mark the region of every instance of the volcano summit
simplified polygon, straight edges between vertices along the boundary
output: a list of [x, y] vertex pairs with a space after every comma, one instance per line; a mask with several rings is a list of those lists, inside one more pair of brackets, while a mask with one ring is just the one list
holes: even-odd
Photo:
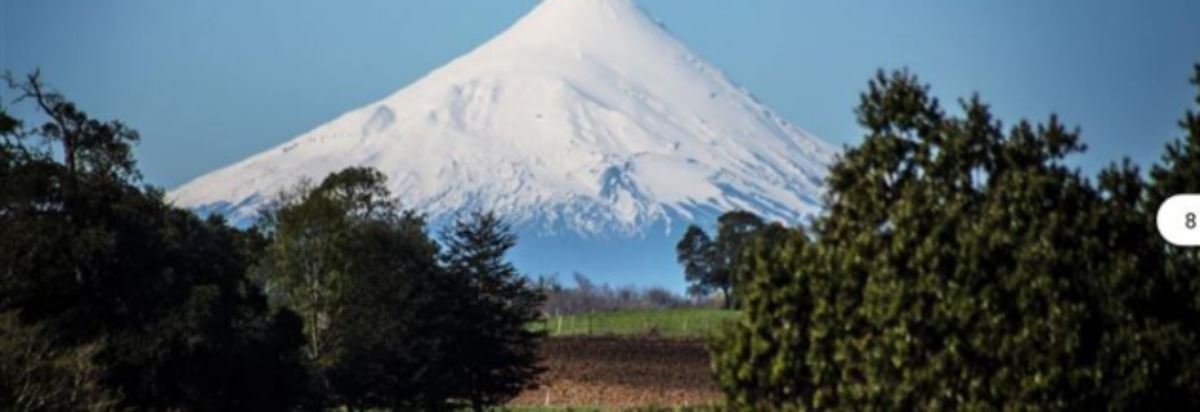
[[[274, 195], [305, 177], [317, 181], [329, 173], [351, 166], [373, 166], [388, 176], [390, 188], [404, 206], [426, 214], [435, 227], [467, 210], [493, 209], [516, 226], [525, 240], [564, 238], [610, 244], [679, 235], [678, 226], [693, 222], [709, 226], [721, 212], [742, 208], [772, 220], [797, 223], [818, 210], [824, 176], [838, 150], [783, 120], [670, 34], [631, 0], [546, 0], [500, 35], [386, 98], [354, 110], [285, 143], [187, 183], [167, 195], [177, 205], [229, 217], [232, 222], [246, 224]], [[526, 272], [568, 271], [580, 268], [531, 267], [521, 260], [541, 260], [518, 248], [518, 263]], [[671, 243], [655, 253], [673, 265]], [[603, 256], [605, 251], [591, 247], [588, 253]], [[664, 283], [638, 280], [629, 283]]]

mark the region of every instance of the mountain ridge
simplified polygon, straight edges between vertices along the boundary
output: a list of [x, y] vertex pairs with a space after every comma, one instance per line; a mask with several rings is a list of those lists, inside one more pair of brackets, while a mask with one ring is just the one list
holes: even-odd
[[491, 209], [539, 237], [570, 233], [595, 237], [630, 236], [691, 222], [711, 222], [721, 211], [746, 209], [770, 219], [796, 224], [818, 211], [823, 179], [837, 149], [788, 123], [670, 34], [631, 0], [546, 0], [499, 35], [387, 97], [354, 110], [278, 146], [198, 178], [168, 193], [176, 205], [226, 216], [236, 223], [246, 223], [277, 193], [303, 178], [319, 180], [326, 174], [350, 166], [374, 166], [389, 177], [389, 186], [405, 206], [426, 214], [436, 226], [468, 210]]

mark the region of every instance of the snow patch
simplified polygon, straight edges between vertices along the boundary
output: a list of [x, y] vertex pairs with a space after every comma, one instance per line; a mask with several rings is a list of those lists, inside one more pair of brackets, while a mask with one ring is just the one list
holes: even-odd
[[403, 205], [427, 214], [435, 225], [476, 208], [492, 208], [517, 225], [543, 235], [572, 233], [598, 237], [627, 236], [691, 221], [708, 222], [724, 210], [743, 208], [775, 220], [797, 223], [819, 210], [823, 181], [838, 149], [788, 123], [670, 34], [631, 0], [546, 0], [502, 34], [390, 96], [360, 108], [267, 151], [198, 178], [169, 193], [176, 205], [240, 219], [252, 219], [259, 207], [301, 178], [316, 179], [351, 165], [380, 168]]

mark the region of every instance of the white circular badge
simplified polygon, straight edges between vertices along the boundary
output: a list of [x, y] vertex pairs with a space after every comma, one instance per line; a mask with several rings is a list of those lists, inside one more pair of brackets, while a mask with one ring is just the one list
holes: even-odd
[[1179, 246], [1200, 246], [1200, 194], [1180, 194], [1167, 199], [1159, 208], [1156, 219], [1158, 229], [1162, 237], [1170, 243]]

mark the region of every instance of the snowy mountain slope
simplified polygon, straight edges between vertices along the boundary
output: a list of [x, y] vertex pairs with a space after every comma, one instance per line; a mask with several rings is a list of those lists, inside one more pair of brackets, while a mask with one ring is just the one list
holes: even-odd
[[168, 194], [177, 205], [229, 216], [235, 222], [246, 222], [277, 193], [305, 176], [314, 180], [346, 167], [365, 164], [381, 170], [404, 205], [427, 213], [436, 224], [465, 210], [481, 208], [497, 211], [522, 228], [540, 235], [568, 233], [603, 237], [637, 235], [656, 228], [670, 228], [686, 221], [708, 221], [724, 210], [746, 209], [775, 220], [797, 222], [818, 210], [822, 180], [837, 149], [787, 123], [674, 38], [630, 0], [546, 0], [502, 34], [389, 97], [350, 112], [284, 144], [191, 181]]

